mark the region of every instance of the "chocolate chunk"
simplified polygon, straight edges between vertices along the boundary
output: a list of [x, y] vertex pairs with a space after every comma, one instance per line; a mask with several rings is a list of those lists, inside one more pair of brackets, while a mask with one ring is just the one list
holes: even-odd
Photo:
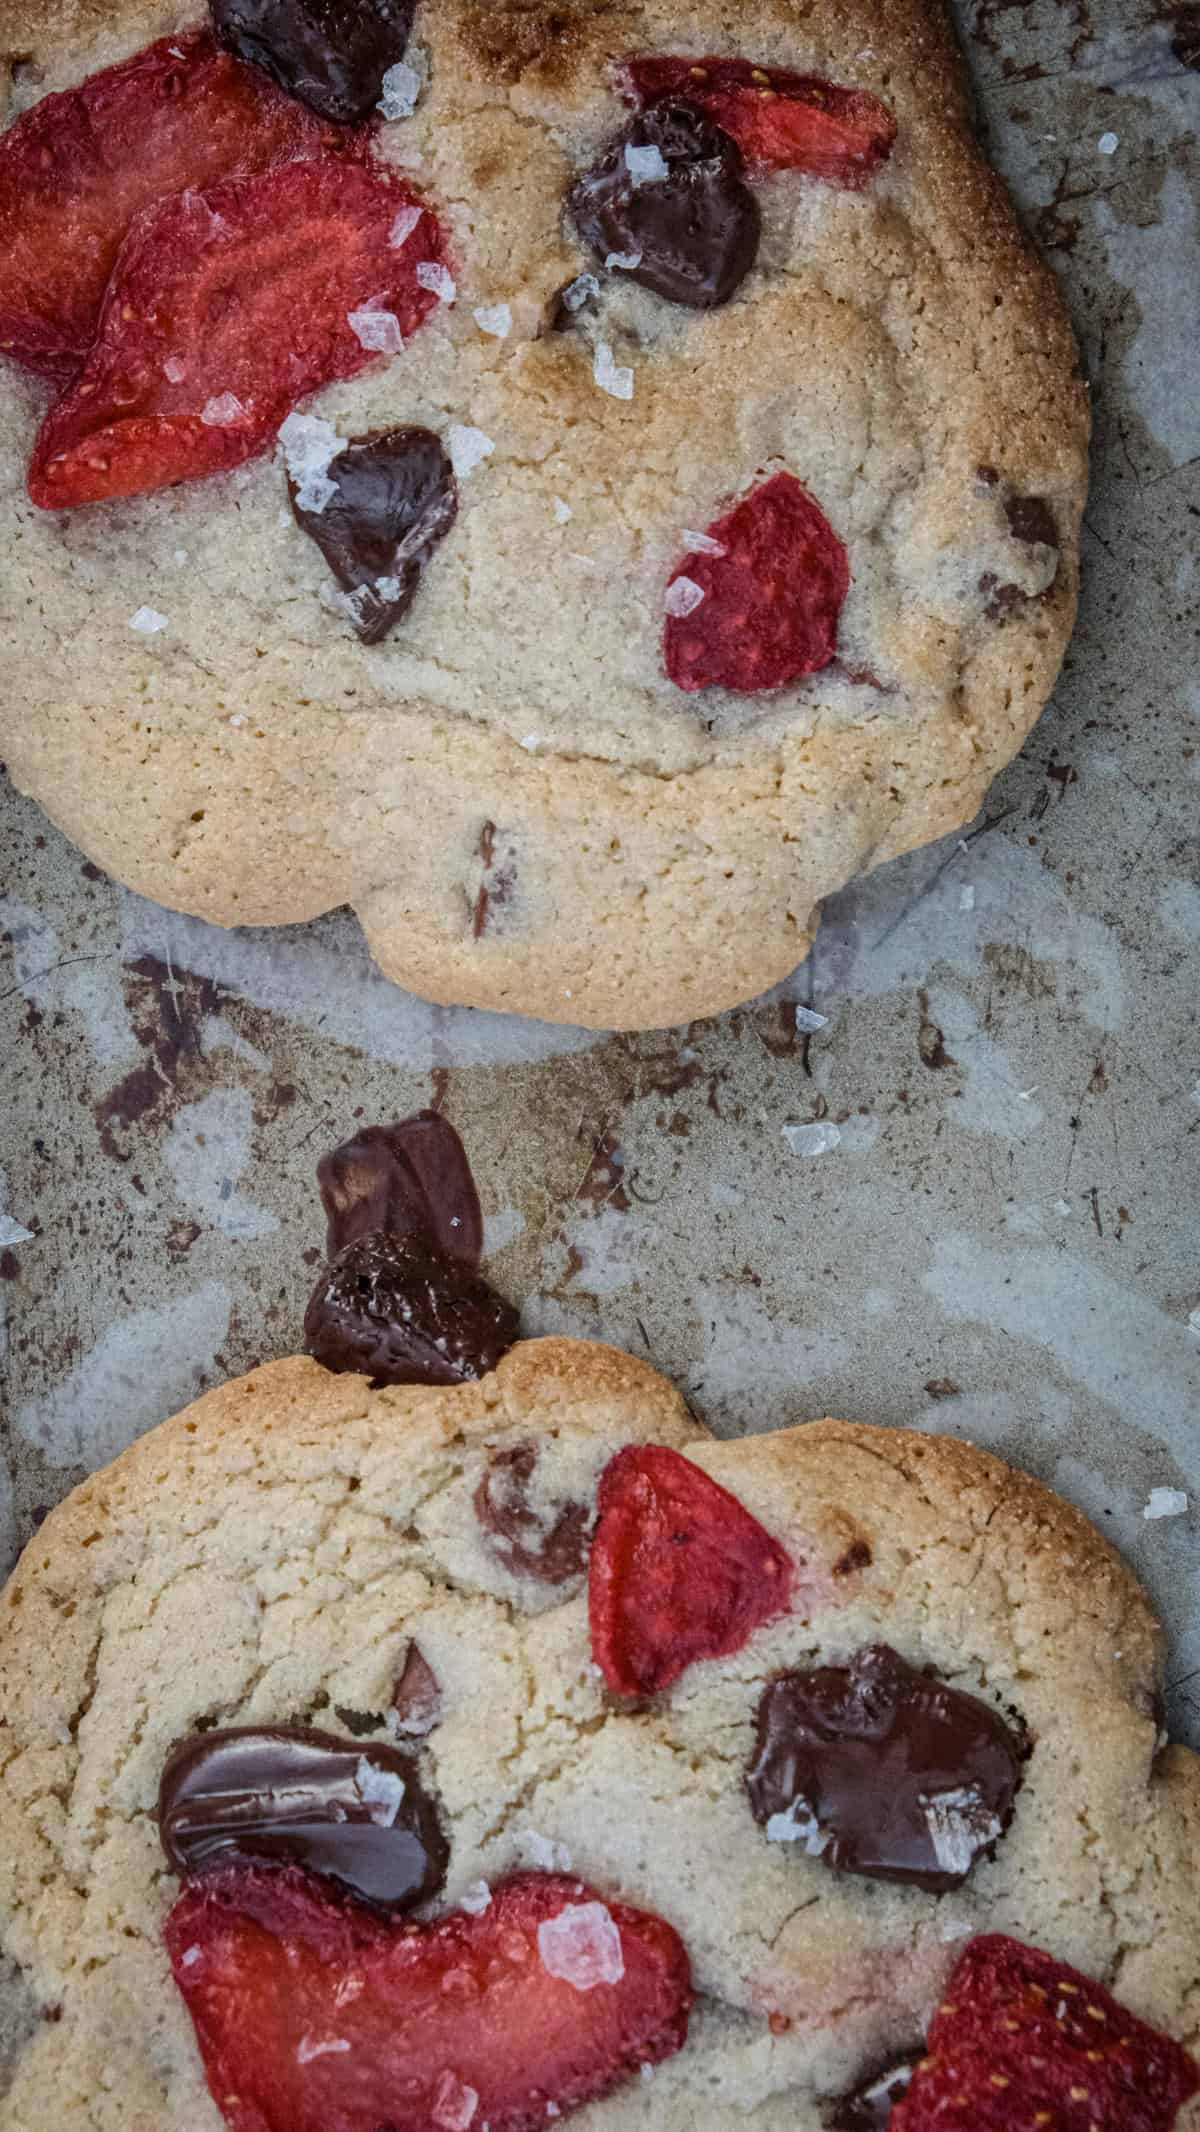
[[1176, 11], [1173, 19], [1171, 45], [1173, 55], [1186, 67], [1200, 72], [1200, 7], [1190, 6]]
[[537, 1446], [527, 1442], [493, 1453], [487, 1470], [474, 1494], [474, 1507], [492, 1552], [511, 1573], [528, 1576], [556, 1586], [581, 1573], [587, 1560], [588, 1531], [592, 1515], [590, 1505], [570, 1501], [554, 1516], [541, 1515], [530, 1503], [528, 1490], [537, 1466]]
[[[676, 303], [704, 309], [728, 302], [753, 265], [758, 251], [761, 221], [757, 200], [744, 181], [742, 154], [731, 137], [686, 103], [660, 103], [640, 113], [610, 141], [594, 165], [571, 188], [570, 207], [581, 236], [602, 261], [614, 253], [639, 263], [620, 268], [624, 275]], [[637, 167], [637, 151], [656, 151], [666, 167], [662, 176], [644, 175]], [[634, 168], [627, 159], [627, 150], [634, 153]]]
[[893, 1649], [879, 1644], [860, 1650], [848, 1664], [788, 1672], [768, 1684], [759, 1703], [756, 1750], [746, 1777], [752, 1811], [771, 1839], [796, 1841], [832, 1869], [942, 1892], [957, 1887], [1008, 1825], [1025, 1749], [1023, 1741], [988, 1704], [910, 1666]]
[[185, 1878], [236, 1865], [295, 1864], [325, 1876], [379, 1910], [404, 1910], [435, 1895], [443, 1884], [449, 1852], [434, 1805], [423, 1789], [414, 1760], [394, 1747], [372, 1743], [362, 1747], [322, 1732], [295, 1727], [219, 1730], [186, 1738], [172, 1750], [161, 1776], [158, 1811], [161, 1842], [172, 1869]]
[[415, 1738], [425, 1738], [440, 1721], [442, 1706], [440, 1686], [434, 1673], [416, 1643], [409, 1645], [404, 1665], [395, 1685], [392, 1699], [396, 1728], [403, 1735]]
[[408, 611], [433, 550], [453, 525], [457, 514], [457, 489], [452, 465], [437, 436], [422, 427], [403, 427], [354, 438], [329, 464], [326, 472], [337, 491], [320, 510], [300, 506], [295, 483], [289, 480], [289, 494], [296, 521], [320, 549], [335, 578], [348, 594], [355, 629], [364, 644], [377, 644]]
[[1045, 545], [1057, 549], [1059, 537], [1053, 513], [1044, 498], [1036, 496], [1012, 495], [1005, 502], [1005, 513], [1012, 536], [1021, 543]]
[[912, 2057], [871, 2078], [835, 2106], [833, 2114], [827, 2120], [828, 2132], [882, 2132], [889, 2124], [894, 2106], [908, 2090], [919, 2054]]
[[340, 124], [368, 118], [381, 99], [384, 72], [403, 57], [412, 27], [416, 0], [209, 0], [212, 20], [219, 41], [242, 59], [262, 69], [277, 85], [321, 116]]
[[978, 589], [985, 602], [984, 609], [985, 618], [996, 623], [1005, 621], [1014, 611], [1025, 603], [1028, 596], [1018, 585], [1011, 583], [1002, 583], [993, 572], [987, 572], [980, 576]]
[[519, 1337], [517, 1310], [482, 1279], [420, 1237], [398, 1237], [376, 1232], [353, 1240], [328, 1264], [311, 1296], [303, 1323], [307, 1351], [329, 1370], [362, 1372], [375, 1384], [451, 1385], [485, 1376]]
[[327, 1254], [332, 1258], [349, 1243], [372, 1232], [429, 1237], [441, 1251], [474, 1270], [482, 1256], [483, 1224], [478, 1195], [463, 1144], [451, 1124], [436, 1111], [422, 1110], [392, 1125], [367, 1127], [323, 1157], [318, 1166], [318, 1179], [327, 1222]]

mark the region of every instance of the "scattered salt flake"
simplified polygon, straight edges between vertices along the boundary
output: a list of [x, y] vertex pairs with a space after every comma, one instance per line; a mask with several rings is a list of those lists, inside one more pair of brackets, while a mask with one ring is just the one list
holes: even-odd
[[405, 1792], [403, 1780], [393, 1772], [379, 1768], [363, 1756], [357, 1764], [355, 1783], [360, 1796], [372, 1809], [370, 1819], [380, 1827], [392, 1827], [395, 1823]]
[[326, 2055], [348, 2053], [351, 2047], [349, 2040], [338, 2038], [313, 2038], [305, 2034], [297, 2046], [296, 2055], [297, 2063], [303, 2065]]
[[185, 1950], [180, 1959], [181, 1967], [190, 1968], [202, 1959], [202, 1948], [198, 1945], [192, 1945]]
[[962, 884], [960, 891], [959, 906], [961, 912], [969, 912], [975, 909], [975, 891], [974, 884]]
[[[362, 347], [370, 352], [388, 354], [399, 353], [404, 343], [398, 318], [386, 309], [365, 306], [347, 314], [347, 322]], [[418, 268], [418, 278], [423, 269]]]
[[548, 2120], [557, 2119], [561, 2114], [560, 2107], [552, 2101], [548, 2101], [545, 2106], [545, 2115]]
[[1055, 1202], [1055, 1211], [1061, 1217], [1069, 1217], [1072, 1211], [1070, 1204], [1067, 1200], [1060, 1198]]
[[1038, 1091], [1039, 1084], [1035, 1084], [1028, 1089], [1017, 1092], [1017, 1099], [1024, 1102], [1030, 1102]]
[[974, 1921], [968, 1917], [957, 1917], [950, 1915], [942, 1918], [939, 1923], [938, 1932], [939, 1940], [944, 1944], [954, 1942], [973, 1935], [976, 1929]]
[[594, 1901], [568, 1905], [555, 1917], [538, 1924], [538, 1948], [543, 1968], [551, 1975], [570, 1983], [577, 1991], [587, 1991], [598, 1985], [619, 1983], [625, 1973], [620, 1933], [606, 1906]]
[[403, 247], [418, 225], [422, 217], [423, 210], [419, 205], [411, 204], [399, 210], [393, 222], [389, 235], [389, 247], [398, 249]]
[[228, 392], [210, 398], [200, 413], [200, 421], [207, 426], [228, 426], [237, 421], [247, 410], [235, 394]]
[[1158, 1487], [1152, 1489], [1143, 1512], [1143, 1519], [1148, 1521], [1183, 1515], [1188, 1510], [1188, 1497], [1185, 1492], [1170, 1488]]
[[595, 383], [600, 389], [616, 399], [632, 401], [634, 390], [634, 376], [632, 367], [615, 365], [612, 347], [607, 342], [601, 341], [595, 345], [593, 372]]
[[665, 612], [672, 617], [684, 617], [692, 613], [705, 599], [705, 589], [686, 575], [680, 575], [670, 582], [666, 590], [663, 603]]
[[447, 445], [454, 472], [460, 479], [470, 475], [481, 462], [492, 454], [495, 448], [493, 440], [478, 428], [468, 425], [452, 424], [447, 435]]
[[799, 1797], [786, 1809], [769, 1816], [765, 1830], [768, 1842], [802, 1842], [806, 1855], [814, 1857], [820, 1856], [831, 1841], [830, 1833], [822, 1830], [808, 1803]]
[[379, 598], [386, 602], [393, 602], [399, 600], [401, 593], [401, 582], [399, 578], [393, 575], [383, 575], [374, 580], [374, 589]]
[[534, 733], [523, 736], [519, 744], [522, 748], [531, 753], [535, 752], [540, 744], [540, 736]]
[[526, 1830], [518, 1836], [518, 1844], [526, 1864], [536, 1870], [570, 1872], [572, 1863], [571, 1855], [566, 1846], [544, 1836], [536, 1830]]
[[[281, 425], [278, 436], [288, 474], [296, 490], [295, 504], [302, 510], [319, 514], [337, 493], [337, 486], [327, 475], [328, 464], [343, 450], [343, 441], [331, 424], [323, 419], [293, 412]], [[288, 523], [286, 512], [281, 514], [281, 523]]]
[[142, 606], [129, 618], [129, 627], [142, 634], [149, 635], [166, 630], [169, 626], [169, 618], [148, 606]]
[[475, 2117], [479, 2099], [478, 2091], [466, 2084], [451, 2069], [445, 2069], [439, 2077], [432, 2100], [431, 2121], [444, 2132], [467, 2132]]
[[1098, 152], [1106, 157], [1111, 156], [1115, 153], [1119, 145], [1119, 137], [1115, 132], [1107, 131], [1099, 139], [1097, 144]]
[[643, 257], [641, 249], [626, 252], [614, 251], [606, 255], [604, 263], [607, 271], [622, 271], [631, 272], [641, 265]]
[[669, 176], [667, 163], [657, 145], [638, 146], [633, 144], [627, 144], [624, 151], [624, 160], [634, 187], [647, 183], [660, 182]]
[[708, 533], [690, 529], [683, 529], [682, 540], [685, 552], [706, 554], [722, 558], [727, 552], [723, 544], [711, 537]]
[[471, 1915], [480, 1915], [491, 1905], [491, 1889], [485, 1881], [480, 1880], [469, 1885], [460, 1898], [460, 1907]]
[[560, 497], [554, 496], [553, 501], [553, 506], [555, 521], [560, 525], [568, 523], [573, 516], [571, 506]]
[[795, 1020], [798, 1030], [811, 1034], [828, 1025], [828, 1017], [803, 1004], [797, 1004], [795, 1008]]
[[415, 109], [422, 86], [421, 77], [415, 69], [403, 61], [398, 61], [384, 72], [381, 83], [382, 93], [377, 107], [385, 119], [392, 121], [410, 117]]
[[246, 722], [245, 714], [237, 713], [230, 716], [228, 723], [235, 728], [241, 728], [245, 726]]
[[644, 2083], [653, 2079], [655, 2072], [655, 2068], [653, 2064], [647, 2061], [643, 2061], [639, 2068], [640, 2077]]
[[173, 560], [177, 566], [182, 567], [186, 565], [189, 561], [189, 552], [184, 548], [180, 547], [174, 551]]
[[365, 1988], [365, 1981], [362, 1976], [350, 1974], [340, 1980], [334, 1993], [334, 2004], [340, 2008], [356, 2000], [362, 1993]]
[[476, 307], [473, 314], [476, 323], [485, 334], [501, 339], [507, 339], [512, 329], [512, 315], [510, 306], [506, 301], [494, 305]]
[[591, 299], [599, 295], [599, 281], [593, 273], [584, 271], [562, 290], [562, 301], [567, 310], [573, 313], [579, 310]]
[[186, 375], [186, 367], [180, 359], [172, 356], [167, 358], [162, 365], [163, 373], [170, 383], [180, 383]]
[[421, 261], [416, 268], [416, 278], [419, 285], [436, 294], [440, 300], [450, 306], [455, 302], [457, 291], [455, 280], [445, 265], [439, 262]]
[[979, 1851], [1002, 1833], [1002, 1824], [986, 1805], [974, 1787], [965, 1786], [926, 1796], [921, 1802], [935, 1856], [942, 1871], [957, 1876], [967, 1874]]
[[19, 1244], [32, 1239], [33, 1232], [23, 1226], [12, 1217], [7, 1215], [0, 1215], [0, 1245], [9, 1246]]
[[783, 1135], [791, 1152], [808, 1157], [818, 1156], [832, 1151], [840, 1146], [842, 1137], [839, 1127], [831, 1122], [822, 1121], [809, 1124], [788, 1124], [783, 1127]]
[[1189, 1330], [1195, 1335], [1200, 1336], [1200, 1309], [1195, 1309], [1190, 1313], [1187, 1321]]

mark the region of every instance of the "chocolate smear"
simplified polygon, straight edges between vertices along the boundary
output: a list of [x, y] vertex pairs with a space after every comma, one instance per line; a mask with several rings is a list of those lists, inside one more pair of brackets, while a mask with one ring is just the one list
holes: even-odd
[[295, 481], [288, 481], [292, 512], [301, 528], [314, 542], [347, 595], [353, 625], [364, 644], [376, 644], [407, 614], [434, 549], [450, 530], [457, 516], [457, 487], [451, 463], [438, 437], [423, 427], [403, 427], [353, 438], [329, 463], [325, 475], [336, 491], [320, 509], [300, 505]]
[[757, 201], [744, 180], [742, 154], [733, 139], [687, 103], [664, 103], [641, 112], [611, 139], [594, 164], [573, 185], [568, 201], [580, 235], [603, 263], [616, 255], [623, 263], [616, 271], [671, 301], [694, 308], [709, 309], [728, 302], [755, 263], [762, 223]]
[[474, 1507], [492, 1552], [511, 1573], [531, 1577], [555, 1587], [582, 1572], [587, 1559], [591, 1506], [571, 1501], [551, 1516], [538, 1513], [528, 1495], [538, 1463], [536, 1445], [524, 1443], [493, 1452], [486, 1471], [474, 1494]]
[[331, 1260], [314, 1289], [304, 1318], [305, 1350], [329, 1370], [367, 1375], [374, 1385], [452, 1385], [486, 1376], [519, 1337], [519, 1316], [514, 1307], [479, 1276], [419, 1235], [404, 1237], [375, 1232], [356, 1238]]
[[833, 1870], [945, 1892], [962, 1884], [978, 1857], [990, 1849], [1009, 1824], [1026, 1744], [987, 1703], [911, 1666], [886, 1644], [860, 1649], [848, 1664], [785, 1672], [767, 1685], [759, 1702], [756, 1748], [746, 1777], [751, 1809], [771, 1840], [793, 1842]]
[[162, 1846], [172, 1869], [185, 1878], [234, 1866], [297, 1865], [328, 1878], [359, 1899], [383, 1911], [405, 1910], [434, 1896], [442, 1888], [449, 1851], [434, 1804], [422, 1787], [416, 1763], [398, 1748], [374, 1743], [360, 1746], [332, 1735], [299, 1727], [217, 1730], [186, 1738], [172, 1750], [161, 1776], [158, 1815]]
[[372, 1232], [431, 1239], [438, 1249], [472, 1270], [478, 1266], [482, 1254], [483, 1224], [478, 1195], [463, 1144], [452, 1126], [438, 1112], [422, 1110], [392, 1125], [368, 1127], [327, 1154], [318, 1165], [318, 1179], [327, 1222], [327, 1254], [332, 1258], [350, 1243]]
[[243, 60], [262, 69], [283, 90], [323, 117], [344, 124], [368, 118], [381, 100], [384, 73], [403, 57], [412, 28], [416, 0], [210, 0], [211, 17], [219, 41]]

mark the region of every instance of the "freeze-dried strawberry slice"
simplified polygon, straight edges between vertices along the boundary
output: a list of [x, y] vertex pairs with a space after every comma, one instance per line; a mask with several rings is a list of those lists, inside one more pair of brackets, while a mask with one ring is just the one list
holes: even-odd
[[[390, 343], [397, 349], [438, 300], [417, 278], [418, 266], [443, 259], [440, 228], [428, 207], [402, 245], [389, 242], [396, 220], [417, 203], [407, 185], [383, 171], [330, 159], [300, 162], [164, 202], [137, 219], [122, 249], [107, 292], [98, 337], [81, 378], [48, 414], [35, 444], [28, 486], [33, 502], [47, 509], [126, 496], [235, 466], [265, 448], [296, 401], [334, 379], [350, 377]], [[349, 319], [366, 311], [383, 317], [364, 330], [365, 348]]]
[[360, 159], [366, 154], [372, 129], [343, 130], [318, 120], [254, 69], [217, 47], [209, 31], [193, 31], [155, 42], [131, 58], [91, 76], [76, 89], [48, 96], [24, 113], [0, 139], [0, 351], [64, 383], [81, 368], [93, 339], [107, 282], [121, 242], [133, 218], [158, 199], [285, 162], [338, 149]]
[[328, 1895], [296, 1868], [219, 1874], [188, 1886], [165, 1922], [164, 1937], [177, 1984], [191, 2014], [211, 2093], [234, 2132], [479, 2132], [535, 2132], [678, 2050], [685, 2041], [692, 1995], [687, 1954], [673, 1928], [652, 1914], [616, 1902], [607, 1906], [577, 1879], [524, 1873], [496, 1887], [482, 1913], [456, 1912], [430, 1925], [388, 1923]]
[[1044, 1953], [998, 1934], [972, 1940], [952, 1973], [929, 2032], [926, 2058], [918, 2065], [907, 2093], [893, 2109], [888, 2132], [1021, 2132], [1032, 2126], [1052, 2128], [1052, 2132], [1169, 2132], [1180, 2106], [1200, 2088], [1200, 2070], [1178, 2044], [1133, 2016], [1100, 1985]]
[[842, 87], [783, 68], [759, 67], [744, 59], [721, 57], [694, 59], [638, 55], [626, 63], [625, 74], [630, 99], [646, 106], [667, 99], [695, 104], [736, 141], [749, 162], [770, 167], [795, 169], [850, 189], [862, 189], [890, 154], [898, 131], [891, 111], [870, 92]]
[[694, 1661], [725, 1656], [741, 1648], [756, 1628], [783, 1612], [789, 1603], [794, 1567], [785, 1551], [731, 1494], [678, 1452], [661, 1446], [635, 1446], [619, 1451], [605, 1469], [599, 1488], [599, 1519], [592, 1547], [589, 1580], [589, 1613], [593, 1655], [611, 1689], [620, 1695], [650, 1695], [668, 1686]]
[[791, 473], [778, 473], [756, 488], [706, 530], [715, 549], [689, 553], [673, 574], [669, 586], [680, 585], [682, 597], [668, 591], [664, 651], [668, 675], [681, 689], [692, 691], [714, 685], [741, 692], [770, 690], [825, 667], [835, 655], [839, 615], [850, 583], [846, 549], [817, 505]]

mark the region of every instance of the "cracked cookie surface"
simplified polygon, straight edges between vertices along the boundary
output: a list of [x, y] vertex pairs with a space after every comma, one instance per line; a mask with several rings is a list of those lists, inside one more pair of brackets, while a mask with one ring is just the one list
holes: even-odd
[[[0, 375], [0, 530], [12, 562], [0, 593], [11, 772], [91, 855], [141, 892], [223, 923], [279, 923], [352, 902], [384, 971], [425, 994], [604, 1027], [674, 1024], [753, 995], [793, 968], [808, 947], [819, 902], [852, 875], [968, 820], [1046, 701], [1074, 615], [1088, 417], [1073, 344], [1052, 277], [1032, 259], [970, 133], [960, 58], [932, 0], [758, 0], [737, 17], [741, 54], [875, 94], [898, 122], [893, 153], [858, 191], [787, 170], [751, 174], [763, 222], [758, 259], [730, 302], [705, 314], [677, 307], [591, 258], [565, 212], [569, 189], [626, 116], [611, 70], [633, 52], [699, 54], [730, 48], [727, 20], [716, 6], [567, 0], [556, 10], [448, 0], [419, 14], [413, 54], [426, 83], [412, 118], [381, 128], [380, 153], [428, 193], [448, 227], [457, 293], [399, 354], [305, 404], [346, 438], [403, 424], [491, 445], [461, 482], [459, 508], [404, 622], [380, 644], [359, 643], [319, 553], [288, 511], [285, 472], [272, 458], [130, 501], [46, 515], [28, 503], [23, 475], [45, 388], [7, 364]], [[694, 530], [781, 469], [803, 483], [848, 551], [850, 580], [833, 663], [759, 696], [675, 687], [663, 661], [664, 595]], [[15, 0], [0, 37], [22, 63], [9, 114], [194, 19], [177, 1]], [[543, 330], [557, 291], [595, 267], [601, 291], [563, 333]], [[502, 891], [485, 879], [491, 847], [503, 854]], [[629, 369], [631, 400], [599, 387]]]
[[[144, 1439], [50, 1514], [6, 1592], [0, 1643], [0, 1921], [4, 1948], [23, 1968], [34, 2012], [0, 2116], [4, 2132], [220, 2132], [158, 1935], [178, 1888], [160, 1853], [153, 1809], [169, 1746], [200, 1726], [308, 1723], [355, 1740], [392, 1738], [394, 1693], [451, 1844], [445, 1905], [521, 1865], [574, 1871], [607, 1898], [650, 1908], [683, 1936], [699, 1996], [687, 2045], [643, 2080], [579, 2112], [581, 2129], [819, 2132], [823, 2104], [916, 2043], [965, 1937], [1006, 1931], [1107, 1982], [1130, 2008], [1195, 2048], [1200, 2022], [1197, 1946], [1200, 1763], [1183, 1749], [1160, 1750], [1156, 1709], [1164, 1642], [1136, 1582], [1079, 1513], [988, 1455], [952, 1440], [829, 1420], [743, 1441], [714, 1442], [656, 1373], [611, 1349], [554, 1339], [518, 1345], [489, 1378], [448, 1391], [382, 1390], [288, 1359], [219, 1389]], [[882, 1641], [1025, 1727], [1031, 1745], [1009, 1830], [951, 1894], [836, 1875], [797, 1845], [767, 1841], [742, 1788], [763, 1681], [785, 1668], [832, 1662]], [[761, 1626], [734, 1656], [697, 1663], [650, 1703], [618, 1706], [592, 1660], [583, 1569], [552, 1581], [528, 1573], [532, 1533], [560, 1531], [566, 1506], [592, 1511], [599, 1474], [615, 1452], [643, 1441], [673, 1446], [729, 1491], [788, 1550], [796, 1569], [790, 1612]], [[519, 1489], [531, 1518], [520, 1555], [499, 1544]]]

